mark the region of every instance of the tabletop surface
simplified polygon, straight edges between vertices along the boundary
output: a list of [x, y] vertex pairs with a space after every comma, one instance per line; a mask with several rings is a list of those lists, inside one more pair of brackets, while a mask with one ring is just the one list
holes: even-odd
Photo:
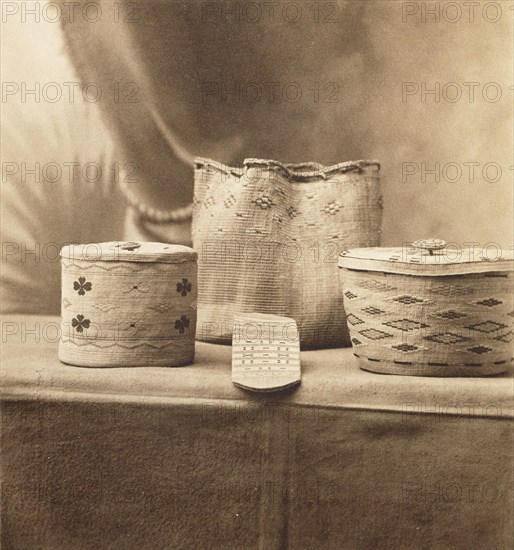
[[302, 383], [296, 389], [274, 394], [255, 394], [236, 387], [231, 382], [231, 346], [197, 342], [195, 363], [189, 366], [174, 368], [159, 367], [95, 368], [74, 367], [61, 363], [58, 358], [59, 318], [50, 316], [10, 315], [2, 318], [1, 386], [3, 399], [32, 399], [152, 402], [157, 404], [203, 400], [207, 403], [212, 400], [241, 401], [259, 406], [265, 403], [283, 403], [288, 405], [446, 414], [483, 414], [513, 418], [514, 414], [514, 381], [511, 369], [503, 375], [481, 378], [438, 378], [380, 375], [361, 370], [350, 348], [330, 349], [301, 352]]

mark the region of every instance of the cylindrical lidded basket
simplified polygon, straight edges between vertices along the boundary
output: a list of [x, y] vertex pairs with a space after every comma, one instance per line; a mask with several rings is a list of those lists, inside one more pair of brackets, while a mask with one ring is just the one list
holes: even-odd
[[446, 249], [444, 241], [424, 240], [403, 248], [371, 248], [355, 249], [343, 252], [339, 260], [345, 312], [355, 354], [362, 369], [386, 374], [433, 376], [480, 376], [497, 374], [506, 371], [513, 359], [514, 312], [513, 307], [514, 260], [512, 251], [489, 250], [489, 259], [487, 251]]
[[339, 288], [337, 264], [339, 253], [350, 247], [376, 246], [380, 244], [382, 201], [379, 179], [379, 164], [375, 161], [357, 161], [324, 166], [312, 163], [286, 164], [270, 160], [246, 159], [242, 168], [232, 168], [204, 159], [196, 159], [193, 223], [193, 244], [199, 255], [199, 278], [198, 339], [218, 343], [231, 343], [235, 315], [258, 311], [262, 313], [293, 318], [297, 324], [302, 348], [318, 348], [351, 345], [344, 317], [343, 303]]
[[95, 367], [161, 366], [178, 366], [192, 363], [194, 359], [196, 319], [197, 279], [197, 253], [187, 246], [158, 243], [108, 242], [66, 246], [61, 251], [62, 272], [61, 337], [59, 348], [59, 360], [72, 365]]

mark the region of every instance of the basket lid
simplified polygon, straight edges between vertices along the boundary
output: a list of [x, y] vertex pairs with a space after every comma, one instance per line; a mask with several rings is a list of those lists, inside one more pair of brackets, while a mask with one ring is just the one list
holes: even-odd
[[197, 252], [191, 248], [186, 246], [163, 243], [147, 242], [115, 242], [79, 244], [64, 246], [61, 250], [60, 254], [61, 258], [71, 260], [100, 261], [146, 262], [159, 263], [180, 263], [190, 261], [195, 261], [197, 258]]
[[512, 250], [503, 250], [498, 246], [491, 243], [484, 248], [474, 247], [474, 243], [466, 243], [467, 247], [461, 249], [457, 246], [449, 247], [446, 242], [439, 239], [425, 239], [416, 241], [403, 247], [387, 248], [358, 248], [345, 251], [340, 254], [338, 265], [344, 268], [353, 270], [376, 271], [410, 275], [437, 276], [493, 272], [514, 271], [514, 254]]

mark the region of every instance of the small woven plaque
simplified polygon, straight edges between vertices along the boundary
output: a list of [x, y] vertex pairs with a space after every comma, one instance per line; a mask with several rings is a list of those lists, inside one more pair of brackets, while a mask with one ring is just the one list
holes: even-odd
[[299, 384], [301, 379], [299, 336], [296, 322], [290, 318], [267, 314], [252, 313], [235, 316], [232, 343], [232, 380], [235, 385], [250, 390], [260, 392], [268, 392], [282, 390]]

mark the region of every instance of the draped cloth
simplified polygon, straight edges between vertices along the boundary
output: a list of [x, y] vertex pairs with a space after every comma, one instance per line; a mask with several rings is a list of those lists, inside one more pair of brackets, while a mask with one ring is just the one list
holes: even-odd
[[6, 338], [2, 359], [2, 424], [3, 506], [2, 546], [8, 548], [82, 549], [189, 548], [240, 550], [355, 549], [414, 550], [419, 548], [468, 550], [511, 549], [513, 539], [513, 373], [484, 379], [401, 377], [361, 372], [349, 348], [301, 352], [303, 379], [296, 391], [265, 396], [245, 392], [231, 384], [230, 347], [198, 342], [196, 364], [180, 368], [138, 368], [92, 369], [62, 365], [57, 358], [57, 317], [6, 317]]

